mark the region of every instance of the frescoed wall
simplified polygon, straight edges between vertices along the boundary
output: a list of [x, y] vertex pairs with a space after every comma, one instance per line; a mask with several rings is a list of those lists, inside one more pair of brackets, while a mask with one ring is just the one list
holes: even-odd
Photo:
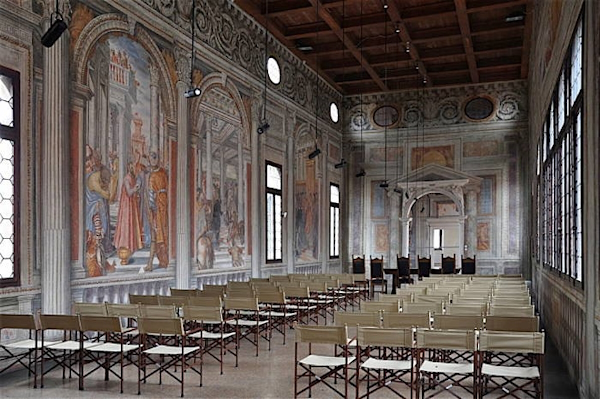
[[314, 150], [315, 146], [314, 134], [307, 133], [300, 136], [296, 160], [295, 201], [296, 205], [295, 214], [295, 257], [298, 262], [313, 262], [319, 260], [319, 208], [321, 179], [319, 177], [319, 157], [312, 159], [308, 159], [308, 154]]
[[170, 151], [165, 118], [162, 109], [162, 95], [158, 89], [158, 71], [147, 51], [138, 42], [127, 36], [119, 35], [108, 35], [97, 43], [87, 62], [88, 84], [93, 94], [87, 105], [86, 122], [83, 135], [85, 144], [84, 167], [84, 267], [88, 277], [97, 277], [117, 273], [146, 273], [158, 268], [166, 269], [173, 259], [169, 243], [171, 238], [170, 201]]

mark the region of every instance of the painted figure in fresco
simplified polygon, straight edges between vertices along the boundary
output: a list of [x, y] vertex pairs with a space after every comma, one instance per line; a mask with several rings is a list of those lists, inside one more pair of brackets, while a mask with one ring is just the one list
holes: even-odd
[[221, 225], [221, 216], [222, 218], [221, 209], [221, 200], [219, 196], [219, 188], [216, 184], [213, 192], [214, 197], [212, 209], [212, 216], [211, 229], [213, 236], [213, 247], [217, 249], [219, 248], [220, 233]]
[[208, 269], [213, 268], [214, 256], [214, 251], [212, 241], [209, 236], [209, 231], [210, 227], [209, 222], [212, 222], [212, 214], [211, 210], [212, 208], [209, 200], [207, 200], [203, 190], [199, 190], [197, 202], [198, 212], [198, 229], [199, 233], [196, 243], [196, 259], [199, 270]]
[[111, 269], [106, 261], [106, 253], [110, 251], [112, 246], [109, 239], [110, 232], [109, 209], [110, 202], [114, 201], [118, 181], [116, 175], [111, 174], [110, 170], [103, 165], [100, 154], [89, 146], [86, 146], [85, 179], [85, 189], [86, 207], [85, 218], [86, 240], [86, 266], [89, 278], [103, 275]]
[[[128, 170], [123, 180], [119, 202], [119, 206], [114, 241], [114, 246], [121, 251], [122, 248], [127, 249], [130, 257], [136, 250], [143, 248], [139, 198], [140, 183], [136, 180], [134, 164], [130, 162], [127, 166]], [[123, 258], [125, 265], [127, 259]]]
[[243, 254], [243, 250], [240, 246], [234, 245], [228, 249], [228, 253], [231, 255], [232, 261], [232, 266], [235, 267], [243, 267], [244, 265]]
[[144, 194], [147, 193], [148, 169], [146, 165], [148, 157], [136, 150], [136, 160], [134, 166], [134, 172], [136, 180], [136, 184], [140, 187], [138, 191], [134, 195], [138, 203], [139, 215], [138, 213], [139, 220], [139, 224], [141, 228], [141, 236], [143, 247], [149, 247], [151, 243], [151, 233], [149, 211], [148, 196]]
[[148, 176], [148, 196], [151, 236], [150, 253], [147, 265], [144, 269], [146, 271], [152, 271], [153, 260], [155, 256], [158, 258], [160, 268], [166, 268], [169, 262], [168, 253], [168, 177], [164, 168], [159, 165], [159, 155], [154, 151], [150, 153], [150, 172]]

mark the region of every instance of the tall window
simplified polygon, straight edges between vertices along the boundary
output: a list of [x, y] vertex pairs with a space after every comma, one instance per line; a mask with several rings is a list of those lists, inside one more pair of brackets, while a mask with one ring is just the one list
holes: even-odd
[[332, 183], [330, 186], [330, 249], [330, 258], [339, 258], [340, 232], [340, 197], [339, 186]]
[[582, 102], [583, 93], [582, 86], [583, 32], [581, 19], [578, 24], [556, 85], [543, 129], [540, 167], [541, 171], [538, 176], [538, 194], [540, 198], [540, 205], [538, 209], [538, 232], [540, 257], [543, 265], [569, 277], [578, 282], [582, 282], [582, 197], [581, 187], [582, 173]]
[[266, 262], [278, 262], [282, 260], [282, 170], [281, 166], [273, 163], [267, 162], [266, 169], [266, 258]]
[[18, 72], [0, 66], [0, 286], [11, 286], [18, 285], [20, 281], [18, 250], [18, 233], [17, 222], [19, 218], [18, 198], [19, 186], [18, 170], [19, 160], [19, 98], [20, 78]]

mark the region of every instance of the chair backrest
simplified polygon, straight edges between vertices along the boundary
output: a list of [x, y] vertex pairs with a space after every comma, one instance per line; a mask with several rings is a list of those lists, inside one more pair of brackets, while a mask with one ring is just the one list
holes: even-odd
[[417, 329], [417, 335], [416, 344], [417, 348], [443, 349], [450, 350], [473, 351], [475, 348], [475, 332], [472, 330], [439, 330]]
[[122, 326], [121, 328], [120, 318], [116, 316], [99, 316], [79, 315], [79, 319], [80, 323], [81, 331], [94, 331], [111, 332], [118, 333], [122, 332]]
[[422, 257], [418, 256], [418, 274], [420, 278], [427, 277], [429, 277], [431, 273], [431, 259], [428, 257], [420, 258]]
[[309, 298], [310, 296], [309, 288], [305, 286], [303, 287], [285, 287], [284, 290], [285, 294], [287, 298]]
[[215, 307], [222, 307], [222, 300], [220, 296], [206, 296], [204, 297], [190, 297], [188, 300], [188, 305], [191, 306]]
[[356, 327], [357, 325], [369, 327], [380, 327], [381, 321], [380, 312], [340, 312], [336, 311], [334, 314], [334, 325], [341, 326]]
[[159, 301], [159, 305], [170, 305], [180, 307], [188, 304], [189, 300], [190, 297], [184, 296], [160, 296], [158, 297]]
[[2, 313], [0, 316], [0, 329], [22, 329], [37, 330], [37, 324], [35, 316], [32, 314], [10, 314]]
[[105, 303], [91, 303], [73, 302], [73, 312], [74, 314], [90, 316], [108, 316], [106, 305]]
[[509, 332], [487, 331], [481, 331], [479, 335], [479, 347], [480, 351], [488, 351], [508, 353], [526, 353], [543, 354], [544, 350], [545, 332]]
[[387, 313], [383, 313], [382, 320], [383, 328], [413, 328], [411, 327], [429, 328], [431, 323], [431, 317], [428, 311], [421, 314], [407, 314], [403, 313], [397, 314]]
[[456, 255], [445, 257], [444, 257], [442, 253], [442, 274], [454, 274], [455, 272], [456, 262]]
[[129, 294], [129, 303], [132, 304], [153, 305], [159, 305], [158, 295], [141, 295]]
[[452, 297], [452, 295], [448, 293], [444, 294], [435, 294], [437, 295], [432, 294], [428, 294], [424, 295], [416, 294], [414, 296], [414, 302], [417, 303], [441, 303], [442, 301], [446, 303], [449, 303]]
[[108, 303], [106, 304], [108, 316], [124, 317], [131, 318], [136, 318], [141, 316], [140, 305], [136, 304], [114, 304]]
[[399, 313], [400, 305], [398, 301], [394, 302], [369, 301], [363, 301], [360, 305], [361, 312], [376, 312], [381, 311], [393, 313]]
[[343, 345], [347, 345], [348, 341], [348, 335], [346, 326], [325, 326], [303, 325], [295, 325], [295, 338], [297, 343], [315, 343], [324, 344]]
[[138, 328], [140, 333], [145, 334], [181, 335], [185, 335], [184, 330], [183, 324], [183, 320], [179, 318], [147, 318], [143, 317], [138, 319]]
[[396, 294], [379, 294], [379, 298], [378, 296], [379, 301], [384, 302], [395, 302], [399, 301], [408, 302], [413, 302], [414, 298], [414, 293], [409, 291], [410, 292], [407, 292], [403, 290], [402, 290]]
[[462, 254], [461, 257], [461, 273], [464, 274], [474, 275], [476, 272], [476, 255], [473, 256], [473, 258], [467, 257], [462, 257]]
[[288, 275], [270, 275], [269, 280], [269, 281], [274, 282], [289, 282], [290, 280]]
[[361, 256], [353, 256], [352, 259], [352, 272], [355, 274], [363, 274], [366, 272], [365, 267], [365, 256], [363, 255]]
[[242, 298], [226, 298], [224, 303], [225, 309], [232, 310], [244, 310], [257, 311], [259, 310], [258, 299], [257, 297], [246, 297]]
[[183, 316], [184, 320], [192, 320], [201, 322], [205, 321], [218, 322], [223, 322], [222, 309], [219, 307], [212, 307], [190, 306], [183, 306]]
[[140, 310], [141, 316], [145, 318], [176, 318], [177, 316], [175, 306], [169, 305], [141, 305]]
[[250, 278], [250, 280], [248, 280], [252, 283], [265, 282], [270, 282], [269, 278]]
[[539, 331], [539, 317], [537, 316], [518, 317], [502, 316], [487, 316], [485, 326], [486, 330], [495, 331], [504, 331], [527, 332], [535, 332]]
[[207, 293], [211, 293], [218, 294], [222, 297], [225, 293], [226, 287], [225, 285], [203, 285], [202, 290], [202, 292]]
[[383, 257], [382, 255], [380, 259], [376, 257], [374, 258], [370, 257], [371, 273], [371, 279], [376, 279], [380, 280], [383, 279]]
[[487, 314], [487, 303], [479, 302], [481, 303], [454, 303], [446, 305], [446, 315], [463, 316], [481, 316]]
[[74, 315], [41, 314], [40, 314], [39, 320], [40, 322], [40, 328], [43, 330], [52, 330], [75, 331], [79, 331], [80, 329], [79, 320], [78, 316]]
[[399, 276], [406, 277], [410, 277], [410, 255], [407, 257], [402, 257], [398, 255], [397, 256], [397, 265]]
[[495, 316], [534, 316], [534, 305], [526, 306], [509, 306], [495, 305], [492, 303], [489, 309], [489, 314]]
[[402, 309], [402, 313], [415, 314], [422, 314], [430, 312], [434, 314], [443, 314], [443, 303], [441, 302], [434, 303], [432, 302], [430, 303], [424, 302], [422, 303], [403, 303]]
[[386, 328], [360, 327], [359, 326], [357, 336], [357, 344], [362, 347], [370, 346], [385, 347], [395, 347], [412, 348], [413, 338], [413, 333], [412, 329], [408, 328], [403, 329], [397, 328], [390, 329]]
[[176, 297], [193, 297], [197, 295], [198, 291], [199, 290], [193, 289], [177, 289], [170, 287], [171, 296]]
[[278, 304], [282, 305], [286, 303], [285, 295], [284, 292], [276, 290], [278, 291], [258, 291], [258, 299], [259, 303], [272, 304]]
[[526, 306], [531, 305], [531, 297], [516, 297], [512, 298], [508, 297], [492, 297], [492, 302], [494, 305], [507, 306]]
[[482, 315], [477, 316], [449, 315], [435, 315], [433, 319], [433, 327], [436, 329], [450, 329], [467, 330], [482, 329], [484, 325], [484, 319]]

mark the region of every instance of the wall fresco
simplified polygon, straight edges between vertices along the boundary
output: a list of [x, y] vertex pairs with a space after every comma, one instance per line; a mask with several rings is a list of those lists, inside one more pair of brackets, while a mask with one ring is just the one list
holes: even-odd
[[490, 234], [490, 222], [483, 222], [481, 223], [477, 223], [477, 251], [490, 251], [491, 247]]
[[436, 164], [454, 169], [454, 145], [449, 145], [447, 146], [421, 147], [413, 148], [411, 154], [411, 165], [412, 171], [430, 164]]
[[320, 221], [319, 217], [320, 189], [320, 178], [318, 178], [318, 161], [320, 157], [313, 159], [308, 159], [307, 154], [314, 149], [314, 143], [308, 135], [304, 135], [301, 140], [300, 147], [296, 160], [296, 164], [295, 201], [296, 205], [295, 216], [295, 257], [298, 262], [312, 262], [319, 259], [319, 229]]
[[463, 157], [477, 157], [494, 156], [499, 154], [499, 142], [496, 140], [490, 140], [492, 141], [468, 142], [463, 143]]

